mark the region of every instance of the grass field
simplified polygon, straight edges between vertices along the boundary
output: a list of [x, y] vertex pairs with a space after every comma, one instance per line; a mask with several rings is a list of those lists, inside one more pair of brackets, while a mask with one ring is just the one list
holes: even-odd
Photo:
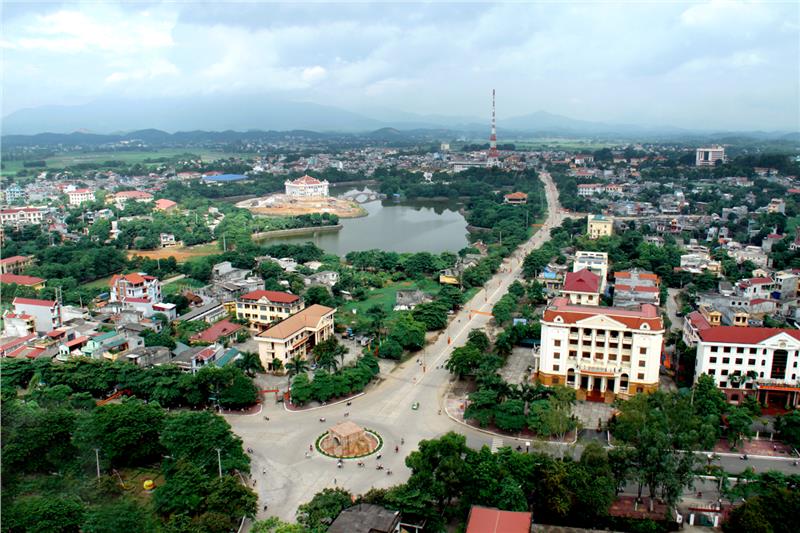
[[110, 281], [113, 276], [107, 276], [109, 277], [100, 278], [90, 282], [81, 285], [86, 288], [102, 288], [106, 289], [109, 288]]
[[[382, 307], [387, 313], [391, 315], [396, 299], [396, 292], [399, 290], [410, 290], [419, 289], [429, 294], [434, 294], [438, 292], [440, 285], [432, 280], [426, 279], [416, 282], [409, 281], [392, 283], [385, 287], [371, 290], [367, 299], [359, 302], [355, 301], [351, 301], [342, 306], [341, 313], [337, 313], [337, 321], [347, 325], [351, 325], [355, 323], [358, 317], [364, 315], [367, 309], [375, 305]], [[352, 314], [355, 308], [357, 314]]]
[[185, 278], [178, 281], [171, 283], [162, 286], [162, 294], [165, 296], [179, 293], [185, 289], [195, 289], [207, 285], [201, 281], [191, 278]]
[[154, 259], [165, 259], [173, 256], [179, 262], [184, 262], [193, 259], [210, 255], [219, 254], [222, 252], [217, 245], [217, 241], [213, 241], [209, 243], [189, 247], [181, 246], [171, 247], [152, 250], [132, 250], [128, 252], [128, 257], [139, 256]]
[[573, 139], [565, 138], [543, 138], [541, 139], [533, 139], [525, 141], [515, 141], [514, 144], [518, 149], [559, 150], [565, 150], [572, 151], [577, 150], [594, 151], [604, 148], [616, 146], [619, 143], [609, 142], [602, 142], [590, 140]]
[[[173, 159], [187, 153], [199, 156], [205, 161], [212, 161], [216, 159], [248, 155], [237, 153], [195, 148], [171, 148], [166, 149], [143, 151], [129, 151], [79, 152], [59, 154], [46, 159], [47, 169], [58, 169], [82, 163], [101, 163], [107, 161], [121, 161], [128, 164], [144, 163], [148, 159], [166, 158]], [[22, 160], [4, 161], [3, 161], [2, 175], [13, 175], [24, 168]], [[33, 168], [31, 172], [45, 170]]]

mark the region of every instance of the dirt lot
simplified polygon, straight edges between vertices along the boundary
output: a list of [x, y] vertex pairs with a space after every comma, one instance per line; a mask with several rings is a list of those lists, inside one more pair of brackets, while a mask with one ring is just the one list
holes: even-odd
[[354, 218], [364, 216], [367, 212], [355, 202], [332, 197], [318, 198], [296, 198], [281, 194], [276, 194], [265, 197], [249, 199], [237, 203], [236, 207], [248, 209], [255, 214], [274, 216], [295, 216], [304, 214], [323, 213], [330, 213], [335, 214], [341, 218]]
[[221, 253], [217, 245], [217, 241], [213, 241], [209, 243], [188, 247], [178, 246], [163, 248], [155, 250], [133, 250], [128, 252], [128, 257], [139, 256], [154, 259], [165, 259], [173, 256], [179, 262], [187, 261], [196, 258]]

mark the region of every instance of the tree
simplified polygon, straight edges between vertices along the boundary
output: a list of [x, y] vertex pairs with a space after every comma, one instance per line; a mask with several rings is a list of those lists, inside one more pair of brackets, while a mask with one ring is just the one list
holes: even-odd
[[778, 416], [775, 422], [775, 428], [779, 433], [782, 439], [794, 447], [800, 447], [800, 411], [796, 410], [791, 411], [791, 412]]
[[754, 434], [752, 427], [753, 420], [747, 409], [742, 407], [733, 407], [727, 415], [727, 430], [728, 440], [731, 450], [736, 449], [741, 442], [745, 437], [749, 438]]
[[346, 347], [340, 344], [333, 335], [327, 339], [317, 344], [312, 351], [318, 366], [324, 369], [335, 371], [340, 363], [344, 365], [344, 358], [348, 351]]
[[365, 311], [365, 315], [370, 319], [370, 330], [380, 337], [388, 314], [384, 308], [379, 305], [373, 305]]
[[455, 310], [463, 304], [464, 295], [459, 287], [452, 285], [443, 285], [440, 289], [436, 297], [437, 300], [443, 303], [451, 310]]
[[185, 513], [189, 515], [196, 515], [202, 512], [204, 499], [207, 494], [207, 477], [201, 468], [186, 460], [164, 462], [164, 467], [166, 483], [157, 486], [153, 495], [153, 504], [157, 513], [166, 516], [175, 513]]
[[139, 503], [131, 499], [120, 499], [90, 509], [82, 526], [82, 531], [86, 533], [118, 533], [126, 531], [154, 531], [158, 529], [152, 513]]
[[146, 404], [140, 400], [128, 399], [119, 404], [108, 404], [91, 411], [86, 418], [79, 423], [75, 438], [85, 449], [100, 448], [100, 458], [114, 466], [133, 466], [146, 464], [160, 457], [162, 450], [159, 440], [159, 435], [164, 419], [164, 412], [157, 404]]
[[312, 395], [312, 389], [310, 381], [307, 374], [303, 373], [296, 376], [293, 381], [291, 389], [291, 399], [294, 404], [299, 405], [303, 405], [311, 399]]
[[773, 533], [774, 530], [772, 526], [768, 511], [763, 506], [760, 500], [756, 498], [755, 500], [750, 500], [738, 506], [732, 510], [727, 521], [723, 525], [723, 531], [734, 533], [742, 532], [755, 533]]
[[464, 414], [464, 419], [475, 419], [483, 428], [491, 423], [494, 418], [495, 408], [498, 403], [498, 392], [490, 388], [482, 388], [469, 394], [469, 401]]
[[318, 304], [329, 307], [336, 307], [336, 301], [325, 286], [316, 285], [312, 285], [305, 291], [304, 298], [307, 306]]
[[278, 518], [273, 516], [264, 520], [258, 521], [253, 524], [250, 530], [253, 533], [308, 533], [308, 529], [299, 524], [290, 524], [282, 521]]
[[147, 328], [142, 334], [144, 340], [145, 346], [149, 347], [152, 346], [161, 346], [166, 347], [171, 350], [176, 347], [176, 342], [166, 329], [161, 332], [156, 332]]
[[315, 373], [314, 379], [311, 385], [312, 393], [312, 397], [319, 402], [326, 402], [335, 395], [334, 382], [330, 373], [321, 369]]
[[249, 457], [243, 452], [241, 439], [233, 433], [229, 424], [220, 416], [208, 411], [180, 411], [166, 416], [159, 438], [161, 444], [172, 460], [186, 460], [203, 469], [207, 475], [216, 475], [218, 471], [218, 458], [216, 450], [221, 449], [220, 457], [223, 472], [237, 470], [243, 472], [249, 471], [250, 463]]
[[464, 460], [464, 456], [469, 453], [465, 436], [449, 432], [438, 439], [420, 441], [418, 449], [406, 457], [406, 464], [412, 471], [412, 479], [408, 481], [409, 488], [429, 496], [440, 513], [455, 498], [461, 493], [469, 472], [468, 467]]
[[226, 518], [227, 522], [225, 532], [237, 527], [239, 519], [244, 516], [251, 518], [255, 516], [257, 508], [258, 497], [249, 487], [243, 484], [237, 476], [225, 475], [221, 477], [212, 477], [207, 486], [208, 493], [204, 502], [206, 513], [216, 513]]
[[402, 348], [410, 350], [419, 350], [425, 345], [426, 325], [414, 319], [410, 313], [401, 313], [391, 326], [389, 338], [399, 344]]
[[471, 344], [466, 344], [465, 346], [459, 347], [454, 349], [449, 358], [445, 364], [445, 368], [452, 373], [457, 375], [460, 380], [465, 376], [473, 374], [480, 364], [483, 354], [477, 347]]
[[481, 330], [476, 329], [472, 329], [469, 333], [467, 343], [475, 347], [479, 350], [484, 353], [488, 352], [490, 346], [490, 342], [488, 336]]
[[525, 417], [524, 413], [525, 405], [523, 401], [519, 400], [507, 400], [496, 406], [494, 413], [494, 417], [495, 423], [499, 429], [514, 432], [518, 432], [522, 430], [525, 425]]
[[241, 357], [236, 360], [236, 365], [250, 377], [254, 377], [256, 373], [264, 373], [265, 371], [258, 354], [253, 352], [242, 352]]
[[335, 518], [344, 510], [352, 506], [352, 495], [346, 490], [339, 488], [332, 489], [326, 488], [314, 496], [311, 501], [299, 506], [297, 512], [297, 521], [312, 532], [322, 532], [326, 531]]
[[79, 533], [85, 512], [81, 503], [72, 499], [47, 496], [29, 496], [18, 499], [4, 514], [4, 520], [3, 529], [10, 531], [23, 531], [33, 533]]
[[528, 510], [528, 503], [519, 483], [513, 477], [505, 477], [500, 483], [499, 487], [500, 491], [497, 497], [497, 506], [500, 510], [519, 512], [523, 512]]
[[292, 377], [296, 375], [304, 373], [308, 371], [308, 364], [306, 360], [299, 356], [294, 356], [290, 361], [286, 363], [287, 374], [288, 378], [287, 383], [287, 387], [288, 387]]
[[441, 302], [435, 301], [418, 304], [413, 310], [412, 315], [414, 319], [424, 324], [429, 332], [442, 329], [447, 326], [447, 305]]
[[378, 353], [379, 357], [387, 359], [399, 360], [402, 357], [403, 349], [399, 342], [391, 338], [382, 341], [378, 349]]

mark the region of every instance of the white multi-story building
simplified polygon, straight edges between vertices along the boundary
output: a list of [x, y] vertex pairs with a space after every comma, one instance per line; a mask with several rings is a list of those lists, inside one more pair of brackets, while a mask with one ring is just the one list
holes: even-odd
[[696, 149], [696, 166], [715, 166], [718, 160], [724, 162], [726, 161], [725, 150], [723, 147], [717, 146], [716, 147], [700, 148]]
[[587, 233], [590, 239], [598, 239], [605, 236], [611, 236], [613, 233], [613, 218], [602, 215], [593, 215], [589, 214], [587, 218]]
[[800, 336], [800, 331], [794, 329], [721, 326], [702, 329], [698, 331], [695, 381], [703, 374], [712, 375], [716, 384], [731, 402], [738, 402], [750, 395], [755, 395], [762, 405], [784, 408], [791, 408], [800, 405]]
[[38, 225], [42, 223], [46, 209], [34, 207], [22, 207], [18, 208], [9, 208], [0, 210], [0, 225], [5, 226], [10, 226], [19, 227], [25, 225]]
[[308, 175], [305, 175], [293, 181], [289, 180], [285, 181], [285, 194], [289, 196], [300, 197], [325, 197], [329, 196], [329, 182], [326, 180], [321, 181]]
[[562, 295], [566, 297], [570, 303], [578, 305], [592, 305], [597, 306], [600, 302], [600, 277], [587, 269], [583, 269], [576, 272], [570, 272], [566, 274], [563, 286], [561, 290]]
[[154, 198], [152, 194], [144, 191], [132, 190], [128, 191], [120, 191], [109, 196], [106, 200], [107, 203], [111, 201], [120, 209], [124, 209], [124, 208], [128, 201], [134, 201], [138, 203], [152, 203]]
[[577, 272], [583, 269], [587, 269], [600, 277], [600, 293], [605, 293], [607, 274], [608, 276], [608, 255], [606, 252], [584, 251], [577, 251], [573, 265], [573, 272]]
[[277, 321], [285, 319], [303, 309], [305, 305], [302, 299], [296, 295], [284, 292], [265, 290], [256, 290], [239, 297], [235, 303], [235, 311], [237, 319], [248, 321], [250, 328], [256, 331], [262, 331]]
[[90, 189], [82, 188], [66, 191], [69, 201], [69, 205], [78, 206], [85, 202], [92, 201], [95, 199], [94, 191]]
[[[174, 304], [162, 304], [161, 282], [156, 278], [143, 273], [130, 273], [132, 274], [117, 275], [113, 276], [110, 285], [110, 303], [117, 303], [122, 309], [132, 309], [147, 317], [151, 316], [156, 312], [165, 312], [164, 306], [169, 306]], [[174, 311], [166, 308], [166, 313], [174, 315]]]
[[26, 315], [32, 317], [35, 324], [36, 333], [47, 333], [60, 326], [62, 322], [61, 313], [61, 307], [58, 301], [16, 297], [13, 301], [14, 313], [18, 316]]
[[645, 304], [639, 309], [571, 305], [565, 298], [555, 298], [545, 310], [542, 319], [541, 348], [539, 357], [538, 380], [545, 385], [563, 384], [575, 388], [579, 399], [610, 402], [618, 395], [627, 396], [644, 392], [652, 392], [658, 389], [664, 329], [658, 310], [654, 305]]
[[260, 359], [265, 368], [269, 368], [275, 358], [285, 364], [294, 357], [306, 358], [313, 349], [315, 345], [326, 340], [332, 336], [334, 331], [334, 316], [336, 309], [314, 304], [287, 318], [276, 325], [258, 334], [254, 338], [258, 345]]

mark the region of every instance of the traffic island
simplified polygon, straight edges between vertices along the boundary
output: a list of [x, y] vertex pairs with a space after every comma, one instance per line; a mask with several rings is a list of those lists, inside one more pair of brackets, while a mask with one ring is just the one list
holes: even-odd
[[318, 452], [328, 457], [339, 459], [353, 459], [362, 458], [374, 454], [383, 447], [383, 439], [377, 432], [364, 428], [350, 421], [345, 421], [337, 424], [317, 438], [315, 445]]

